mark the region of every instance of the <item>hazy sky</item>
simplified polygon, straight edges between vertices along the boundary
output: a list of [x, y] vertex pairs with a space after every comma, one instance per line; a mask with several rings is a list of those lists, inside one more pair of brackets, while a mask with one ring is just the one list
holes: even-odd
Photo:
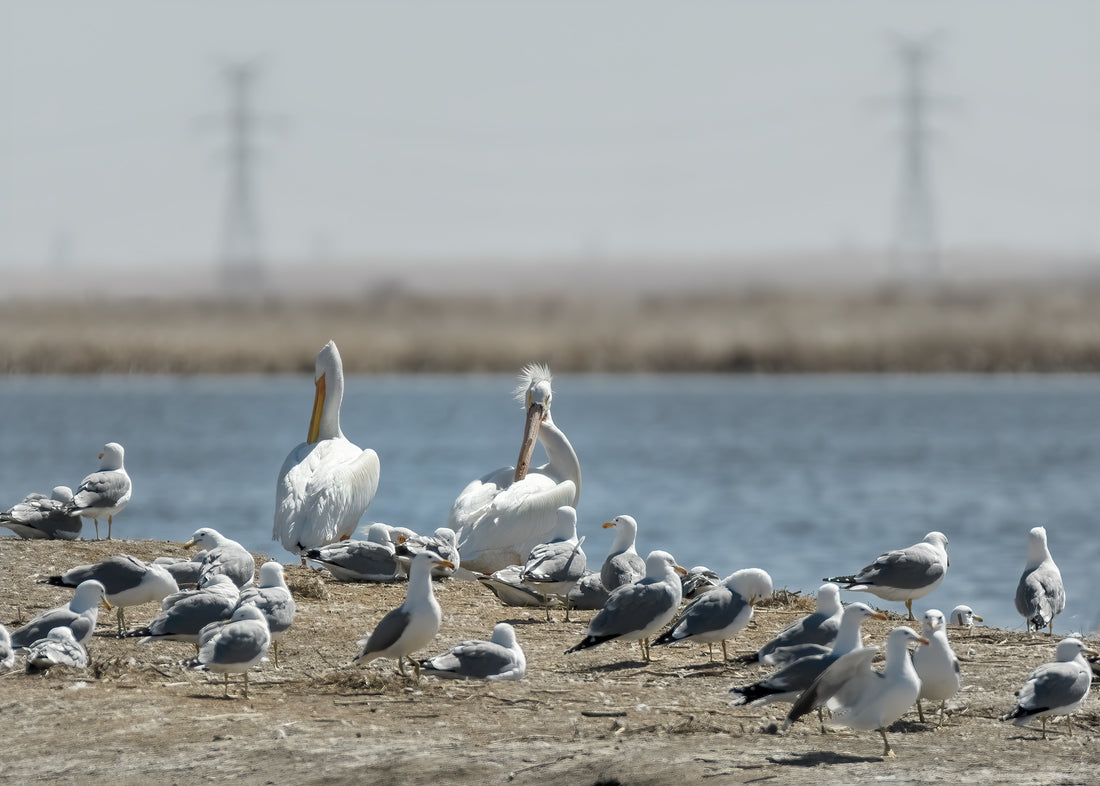
[[216, 119], [227, 107], [222, 63], [258, 57], [263, 72], [256, 91], [257, 110], [272, 117], [261, 136], [257, 194], [265, 255], [276, 265], [308, 259], [532, 257], [678, 257], [883, 247], [891, 238], [898, 188], [900, 116], [883, 101], [900, 88], [895, 37], [936, 34], [936, 57], [928, 73], [932, 91], [951, 101], [935, 111], [932, 180], [941, 241], [948, 247], [997, 247], [1083, 254], [1100, 252], [1100, 13], [1095, 2], [822, 0], [604, 1], [309, 2], [9, 0], [0, 4], [0, 266], [204, 264], [217, 257], [225, 202], [224, 131]]

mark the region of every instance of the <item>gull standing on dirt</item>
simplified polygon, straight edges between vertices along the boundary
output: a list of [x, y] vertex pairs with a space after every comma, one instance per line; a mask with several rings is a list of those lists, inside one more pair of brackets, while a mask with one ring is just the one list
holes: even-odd
[[[581, 487], [581, 469], [577, 455], [569, 441], [551, 418], [551, 374], [546, 366], [529, 365], [522, 371], [516, 394], [526, 410], [526, 423], [516, 466], [501, 468], [471, 482], [457, 497], [449, 514], [447, 526], [456, 532], [464, 566], [473, 571], [490, 573], [509, 565], [521, 563], [535, 546], [548, 540], [557, 525], [557, 509], [564, 505], [576, 507]], [[549, 461], [531, 470], [530, 464], [536, 441], [543, 445]]]
[[141, 636], [140, 644], [158, 640], [180, 641], [192, 643], [198, 649], [200, 631], [208, 624], [230, 618], [234, 612], [240, 596], [240, 591], [230, 578], [222, 573], [210, 578], [204, 586], [198, 589], [182, 591], [166, 597], [162, 602], [162, 609], [147, 626], [128, 632], [129, 637]]
[[1033, 717], [1039, 717], [1042, 722], [1042, 738], [1046, 740], [1046, 720], [1048, 716], [1066, 716], [1067, 731], [1072, 736], [1071, 714], [1083, 706], [1088, 696], [1092, 675], [1091, 669], [1086, 657], [1094, 657], [1098, 654], [1075, 638], [1065, 638], [1059, 644], [1056, 651], [1056, 661], [1039, 666], [1031, 674], [1021, 689], [1016, 693], [1017, 705], [1013, 710], [1002, 717], [1001, 721], [1014, 720], [1014, 725], [1022, 727]]
[[[784, 665], [808, 654], [828, 651], [836, 638], [844, 610], [839, 597], [839, 587], [833, 583], [825, 583], [817, 591], [815, 612], [792, 623], [764, 645], [755, 653], [739, 658], [738, 662], [749, 663], [759, 662], [774, 666]], [[824, 649], [807, 649], [819, 647]]]
[[200, 588], [206, 585], [214, 575], [226, 575], [239, 589], [249, 586], [254, 582], [255, 567], [254, 558], [240, 543], [227, 537], [210, 527], [204, 527], [196, 531], [184, 545], [187, 549], [199, 544], [206, 552], [201, 561], [197, 583]]
[[17, 649], [25, 648], [34, 642], [47, 636], [50, 630], [56, 627], [66, 626], [70, 628], [79, 643], [84, 644], [93, 634], [98, 616], [98, 606], [101, 602], [109, 611], [111, 607], [106, 598], [106, 589], [101, 582], [94, 580], [86, 580], [78, 586], [72, 598], [68, 604], [43, 613], [11, 634], [12, 646]]
[[885, 614], [875, 611], [865, 604], [857, 602], [844, 607], [838, 632], [832, 647], [828, 652], [808, 655], [787, 664], [758, 682], [741, 687], [734, 687], [729, 691], [739, 697], [732, 702], [734, 706], [750, 704], [764, 704], [781, 701], [793, 702], [799, 694], [809, 688], [825, 669], [845, 655], [863, 648], [861, 626], [866, 619], [886, 619]]
[[846, 585], [843, 589], [869, 592], [888, 601], [904, 601], [908, 612], [908, 619], [913, 621], [912, 602], [930, 593], [939, 586], [945, 577], [949, 562], [946, 550], [948, 539], [942, 532], [934, 531], [927, 534], [921, 542], [907, 548], [888, 552], [881, 555], [872, 563], [854, 575], [826, 578], [822, 580]]
[[262, 660], [271, 642], [271, 636], [264, 613], [252, 605], [244, 605], [236, 609], [228, 622], [211, 627], [204, 631], [200, 638], [197, 660], [208, 671], [224, 673], [224, 697], [228, 698], [228, 677], [230, 673], [244, 673], [243, 698], [248, 699], [248, 670]]
[[1030, 530], [1029, 535], [1027, 563], [1019, 581], [1015, 597], [1016, 610], [1025, 618], [1026, 629], [1038, 631], [1044, 627], [1048, 627], [1048, 635], [1052, 635], [1054, 617], [1063, 611], [1066, 603], [1066, 596], [1061, 574], [1048, 549], [1046, 529], [1038, 525]]
[[261, 566], [259, 572], [259, 586], [241, 591], [237, 608], [247, 605], [252, 605], [259, 609], [264, 616], [267, 623], [274, 655], [274, 667], [279, 669], [278, 652], [278, 645], [292, 625], [296, 609], [296, 604], [285, 580], [283, 566], [276, 561], [268, 561]]
[[565, 653], [571, 653], [617, 639], [638, 640], [644, 662], [650, 663], [649, 639], [674, 617], [682, 600], [682, 589], [679, 575], [685, 572], [666, 551], [651, 551], [646, 560], [646, 576], [634, 584], [620, 586], [610, 594], [604, 608], [590, 621], [585, 638]]
[[72, 499], [65, 509], [67, 513], [80, 515], [86, 518], [93, 518], [98, 539], [98, 519], [106, 516], [108, 520], [108, 535], [106, 539], [111, 540], [111, 527], [114, 517], [130, 502], [132, 487], [131, 480], [124, 467], [124, 448], [118, 443], [112, 442], [105, 445], [103, 451], [99, 454], [100, 464], [99, 470], [85, 477], [82, 481]]
[[977, 615], [973, 612], [972, 608], [966, 605], [957, 605], [952, 611], [950, 617], [950, 624], [967, 628], [972, 636], [975, 622], [983, 622], [983, 618]]
[[847, 727], [860, 730], [878, 730], [884, 742], [883, 757], [894, 757], [886, 735], [887, 727], [900, 718], [916, 701], [920, 691], [920, 680], [913, 666], [908, 647], [914, 642], [927, 645], [928, 641], [907, 627], [897, 627], [887, 636], [885, 669], [880, 672], [872, 669], [872, 662], [878, 652], [879, 647], [867, 647], [849, 653], [830, 665], [794, 703], [784, 724], [784, 730], [804, 715], [821, 706], [827, 706], [832, 712], [832, 719]]
[[414, 668], [415, 680], [419, 683], [420, 664], [410, 657], [411, 653], [426, 647], [439, 631], [442, 619], [441, 608], [434, 595], [431, 577], [431, 568], [436, 565], [451, 566], [449, 562], [430, 552], [424, 550], [413, 557], [410, 564], [409, 583], [406, 598], [402, 605], [386, 614], [369, 635], [358, 641], [359, 651], [353, 663], [368, 662], [379, 657], [396, 658], [401, 676], [407, 678], [403, 662], [406, 658]]
[[344, 377], [340, 355], [334, 342], [330, 341], [317, 355], [315, 361], [315, 398], [306, 441], [296, 446], [287, 456], [277, 477], [272, 537], [293, 554], [301, 555], [304, 566], [306, 551], [331, 543], [349, 539], [376, 493], [380, 475], [380, 461], [374, 449], [361, 449], [346, 438], [340, 429], [340, 411], [344, 388]]
[[708, 644], [708, 658], [713, 661], [713, 642], [721, 641], [724, 664], [728, 659], [726, 640], [744, 629], [752, 618], [754, 603], [771, 595], [773, 590], [772, 579], [766, 571], [754, 568], [737, 570], [725, 579], [720, 586], [691, 601], [667, 631], [659, 636], [653, 643], [659, 645], [692, 640]]
[[169, 595], [179, 591], [178, 585], [166, 567], [152, 563], [147, 563], [129, 555], [115, 555], [95, 564], [77, 566], [60, 575], [51, 576], [46, 580], [52, 585], [75, 587], [89, 579], [98, 580], [105, 588], [107, 601], [117, 609], [118, 632], [121, 639], [125, 628], [124, 608], [154, 601], [160, 602]]
[[925, 722], [920, 700], [940, 701], [939, 720], [937, 727], [943, 724], [945, 709], [945, 702], [956, 695], [961, 685], [960, 663], [948, 640], [945, 619], [941, 611], [933, 609], [924, 613], [922, 635], [930, 643], [917, 648], [913, 653], [913, 665], [921, 681], [920, 693], [916, 703], [920, 721]]
[[85, 647], [77, 641], [71, 628], [63, 625], [50, 630], [46, 637], [34, 642], [27, 648], [25, 666], [25, 670], [27, 674], [42, 673], [55, 666], [63, 666], [82, 669], [88, 666], [88, 656]]
[[12, 645], [11, 637], [9, 631], [0, 623], [0, 668], [5, 669], [10, 668], [14, 665], [15, 657], [15, 651]]
[[524, 677], [526, 664], [524, 653], [517, 641], [514, 629], [510, 624], [502, 622], [495, 626], [490, 641], [475, 640], [462, 642], [447, 652], [432, 658], [418, 661], [423, 672], [445, 678], [482, 679], [493, 681], [519, 680]]
[[322, 564], [337, 580], [346, 581], [387, 583], [392, 582], [403, 576], [405, 571], [395, 556], [395, 547], [389, 536], [389, 529], [386, 524], [374, 523], [367, 529], [366, 540], [349, 540], [307, 550], [306, 556]]
[[616, 527], [614, 540], [600, 570], [600, 579], [605, 589], [610, 592], [625, 584], [631, 584], [644, 577], [646, 568], [645, 562], [636, 552], [636, 538], [638, 527], [636, 520], [628, 515], [621, 515], [602, 525], [606, 528]]
[[69, 486], [55, 486], [49, 497], [36, 493], [29, 494], [20, 502], [7, 511], [0, 514], [0, 526], [6, 527], [24, 539], [50, 539], [73, 540], [78, 539], [82, 526], [82, 519], [80, 515], [67, 512], [68, 505], [73, 501], [73, 494]]
[[[576, 510], [570, 506], [562, 506], [557, 510], [558, 524], [550, 541], [535, 546], [531, 551], [519, 576], [521, 583], [548, 598], [564, 599], [567, 594], [585, 574], [586, 556], [582, 548], [583, 538], [578, 538]], [[549, 600], [546, 605], [547, 620], [550, 619]]]

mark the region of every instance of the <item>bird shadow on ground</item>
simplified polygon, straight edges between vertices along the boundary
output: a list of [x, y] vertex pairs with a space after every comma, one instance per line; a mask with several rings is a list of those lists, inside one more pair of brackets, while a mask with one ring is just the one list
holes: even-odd
[[651, 665], [643, 661], [621, 661], [612, 663], [587, 667], [585, 670], [589, 672], [616, 672], [634, 669], [635, 670], [645, 669]]
[[823, 765], [832, 765], [875, 762], [883, 761], [882, 757], [874, 756], [859, 756], [829, 751], [820, 751], [783, 757], [777, 756], [767, 756], [768, 761], [779, 765], [788, 766], [811, 767]]

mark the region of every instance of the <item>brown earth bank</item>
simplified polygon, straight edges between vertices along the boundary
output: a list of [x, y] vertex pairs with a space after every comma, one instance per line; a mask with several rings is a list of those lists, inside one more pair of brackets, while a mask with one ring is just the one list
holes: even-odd
[[[297, 604], [297, 619], [280, 649], [280, 670], [269, 661], [252, 670], [249, 699], [240, 698], [240, 676], [230, 678], [230, 698], [223, 698], [222, 678], [189, 668], [191, 644], [117, 639], [114, 614], [104, 611], [88, 648], [92, 664], [86, 671], [55, 669], [46, 676], [0, 673], [0, 717], [4, 729], [0, 781], [7, 783], [281, 783], [463, 784], [870, 783], [1095, 783], [1100, 762], [1100, 708], [1091, 696], [1070, 737], [1062, 723], [1049, 724], [1048, 735], [997, 720], [1014, 705], [1013, 694], [1035, 666], [1053, 659], [1055, 639], [984, 627], [949, 633], [962, 663], [964, 687], [948, 705], [943, 727], [918, 721], [913, 711], [890, 728], [897, 759], [883, 759], [880, 736], [872, 732], [821, 734], [815, 722], [804, 722], [777, 734], [788, 705], [730, 707], [728, 688], [760, 679], [767, 668], [709, 662], [706, 646], [654, 647], [655, 662], [642, 664], [637, 646], [613, 643], [565, 656], [562, 651], [581, 639], [593, 612], [574, 612], [569, 623], [559, 611], [549, 623], [541, 611], [504, 607], [477, 583], [449, 580], [435, 583], [445, 620], [428, 656], [468, 638], [488, 638], [496, 621], [512, 622], [529, 663], [524, 681], [498, 683], [445, 681], [425, 676], [417, 686], [394, 676], [394, 661], [378, 660], [361, 669], [348, 665], [363, 634], [404, 597], [405, 585], [344, 584], [323, 573], [290, 564], [285, 571]], [[48, 575], [121, 552], [144, 558], [187, 553], [180, 543], [152, 541], [25, 541], [0, 537], [0, 620], [10, 629], [71, 598], [72, 591], [38, 582]], [[731, 653], [747, 653], [813, 606], [811, 599], [781, 590], [732, 643]], [[865, 625], [868, 643], [880, 644], [901, 618]], [[157, 611], [153, 604], [128, 610], [128, 624], [142, 625]]]
[[173, 299], [49, 299], [0, 302], [0, 373], [309, 373], [319, 346], [334, 338], [349, 372], [513, 372], [528, 362], [547, 362], [558, 372], [1100, 372], [1100, 280], [1029, 283], [851, 289], [743, 288], [696, 293], [643, 294], [608, 291], [582, 293], [566, 298], [552, 295], [446, 296], [384, 290], [336, 299], [177, 300]]

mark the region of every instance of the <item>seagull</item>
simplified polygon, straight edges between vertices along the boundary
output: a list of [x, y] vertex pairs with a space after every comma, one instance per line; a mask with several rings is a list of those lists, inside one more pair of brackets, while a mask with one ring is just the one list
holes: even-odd
[[12, 645], [11, 636], [8, 630], [0, 623], [0, 668], [6, 669], [10, 668], [14, 665], [15, 657], [15, 651]]
[[704, 593], [713, 589], [719, 585], [721, 580], [717, 573], [708, 567], [700, 565], [689, 568], [681, 580], [683, 599], [693, 599]]
[[769, 574], [761, 569], [751, 568], [736, 571], [725, 579], [719, 587], [698, 597], [690, 602], [669, 629], [654, 641], [655, 646], [693, 640], [708, 644], [709, 659], [713, 660], [713, 642], [721, 641], [724, 664], [727, 660], [727, 649], [726, 640], [746, 627], [753, 616], [753, 605], [758, 601], [771, 595], [773, 590], [772, 580]]
[[685, 570], [677, 564], [671, 554], [661, 550], [651, 551], [646, 560], [646, 576], [636, 583], [622, 586], [612, 592], [603, 608], [589, 623], [586, 638], [565, 652], [571, 653], [617, 639], [638, 640], [645, 663], [650, 663], [649, 639], [675, 616], [682, 598], [682, 588], [678, 574], [684, 574]]
[[603, 584], [600, 572], [588, 571], [569, 589], [565, 599], [567, 610], [598, 610], [603, 608], [609, 596], [609, 592]]
[[131, 480], [124, 467], [124, 448], [118, 443], [112, 442], [105, 445], [103, 451], [99, 454], [100, 466], [98, 471], [87, 476], [82, 480], [72, 500], [65, 508], [66, 513], [93, 518], [98, 539], [98, 519], [105, 516], [108, 518], [108, 535], [106, 539], [111, 540], [111, 527], [114, 517], [130, 502], [132, 487]]
[[408, 536], [398, 535], [398, 544], [395, 551], [400, 561], [406, 561], [420, 551], [428, 550], [436, 554], [454, 565], [454, 570], [438, 566], [433, 567], [432, 574], [433, 578], [443, 578], [451, 576], [461, 563], [461, 559], [457, 544], [457, 536], [453, 529], [446, 527], [438, 527], [431, 536], [414, 535]]
[[210, 623], [230, 618], [234, 612], [240, 596], [240, 591], [230, 578], [223, 574], [215, 574], [203, 587], [193, 590], [185, 590], [166, 597], [162, 602], [162, 609], [147, 626], [128, 632], [127, 637], [141, 636], [140, 643], [158, 640], [180, 641], [192, 643], [198, 649], [201, 629]]
[[392, 582], [404, 575], [404, 569], [395, 557], [395, 547], [389, 536], [389, 529], [386, 524], [374, 523], [367, 529], [366, 540], [349, 540], [307, 550], [306, 556], [322, 564], [338, 581]]
[[494, 628], [491, 641], [472, 640], [460, 643], [447, 652], [430, 659], [419, 660], [420, 668], [427, 673], [446, 678], [481, 679], [493, 681], [520, 680], [525, 675], [526, 662], [524, 654], [516, 639], [514, 628], [509, 623], [500, 622]]
[[1059, 644], [1056, 651], [1056, 662], [1043, 664], [1033, 671], [1023, 686], [1016, 694], [1018, 700], [1015, 709], [1001, 717], [1001, 721], [1012, 720], [1016, 726], [1025, 726], [1030, 718], [1038, 716], [1042, 722], [1042, 738], [1046, 740], [1046, 717], [1062, 715], [1066, 716], [1067, 730], [1072, 737], [1071, 714], [1081, 708], [1087, 699], [1091, 682], [1092, 672], [1086, 657], [1095, 657], [1098, 653], [1088, 648], [1077, 638], [1065, 638]]
[[29, 645], [26, 654], [25, 671], [29, 674], [46, 672], [54, 666], [64, 666], [81, 669], [86, 668], [89, 662], [86, 649], [75, 637], [71, 628], [63, 625], [50, 630], [46, 637], [38, 640]]
[[189, 558], [183, 558], [168, 556], [162, 556], [154, 559], [154, 564], [161, 565], [167, 569], [180, 588], [187, 586], [193, 587], [197, 585], [201, 566], [207, 552], [205, 549], [198, 552]]
[[395, 658], [398, 663], [398, 670], [403, 677], [407, 677], [404, 667], [404, 658], [414, 667], [415, 681], [419, 683], [420, 664], [411, 658], [410, 654], [427, 646], [438, 632], [442, 619], [441, 608], [433, 593], [431, 577], [431, 566], [454, 567], [447, 561], [427, 550], [413, 556], [410, 565], [409, 583], [406, 598], [402, 605], [386, 614], [371, 633], [358, 642], [359, 652], [353, 663], [368, 662], [378, 657]]
[[109, 611], [112, 607], [106, 598], [106, 589], [101, 582], [90, 579], [80, 583], [68, 604], [43, 613], [11, 634], [12, 646], [16, 649], [26, 648], [34, 642], [47, 636], [50, 630], [56, 627], [66, 626], [70, 628], [79, 643], [84, 644], [93, 634], [98, 616], [98, 604], [102, 602]]
[[125, 627], [124, 608], [154, 601], [160, 602], [167, 596], [180, 590], [169, 570], [163, 566], [145, 562], [129, 555], [115, 555], [95, 564], [77, 566], [60, 575], [50, 576], [46, 581], [53, 585], [75, 587], [89, 579], [98, 580], [105, 588], [107, 601], [117, 609], [118, 631], [121, 639]]
[[1015, 597], [1016, 610], [1025, 618], [1026, 629], [1030, 632], [1033, 627], [1037, 632], [1043, 627], [1048, 627], [1048, 635], [1052, 635], [1054, 618], [1065, 609], [1066, 595], [1060, 572], [1048, 549], [1046, 529], [1038, 525], [1030, 530], [1029, 535], [1027, 563], [1019, 581]]
[[229, 621], [223, 624], [217, 623], [206, 627], [200, 637], [198, 660], [200, 667], [209, 671], [224, 673], [224, 696], [228, 699], [228, 677], [230, 673], [244, 673], [243, 698], [248, 699], [248, 670], [262, 660], [271, 642], [271, 636], [265, 615], [260, 609], [252, 605], [242, 605], [234, 611]]
[[908, 612], [908, 619], [913, 621], [912, 601], [923, 597], [933, 591], [942, 582], [950, 563], [946, 551], [948, 538], [937, 530], [927, 534], [921, 542], [907, 548], [888, 552], [881, 555], [873, 562], [854, 575], [828, 578], [822, 580], [846, 585], [843, 589], [870, 592], [888, 601], [904, 601]]
[[[576, 510], [570, 506], [563, 506], [558, 509], [558, 525], [549, 542], [537, 545], [532, 549], [519, 576], [520, 582], [546, 597], [564, 598], [567, 594], [584, 575], [586, 567], [586, 556], [581, 546], [584, 538], [578, 538], [576, 526], [577, 522]], [[549, 601], [546, 605], [546, 617], [550, 620]]]
[[940, 700], [940, 718], [937, 727], [943, 724], [946, 701], [954, 696], [959, 690], [961, 681], [959, 661], [948, 641], [944, 616], [941, 611], [933, 609], [924, 613], [922, 634], [930, 643], [915, 650], [913, 654], [913, 664], [921, 681], [920, 693], [916, 703], [920, 720], [924, 722], [921, 699]]
[[971, 636], [973, 632], [974, 622], [983, 622], [983, 618], [976, 615], [970, 607], [966, 605], [957, 605], [952, 611], [950, 617], [950, 624], [963, 627], [969, 629]]
[[[516, 394], [526, 410], [526, 423], [516, 466], [498, 469], [468, 484], [455, 500], [446, 525], [457, 533], [463, 564], [470, 570], [489, 573], [524, 560], [533, 547], [548, 540], [557, 523], [557, 509], [565, 504], [576, 508], [581, 486], [580, 462], [569, 441], [551, 418], [551, 374], [545, 366], [529, 365], [522, 371]], [[531, 469], [530, 463], [536, 440], [546, 449], [547, 464]]]
[[886, 619], [885, 613], [875, 611], [865, 604], [856, 602], [844, 608], [838, 632], [832, 647], [827, 653], [809, 655], [789, 663], [758, 682], [742, 687], [734, 687], [729, 691], [738, 697], [732, 702], [734, 706], [750, 704], [765, 704], [780, 701], [792, 702], [820, 676], [827, 667], [845, 655], [862, 648], [861, 624], [868, 619]]
[[227, 537], [210, 527], [204, 527], [196, 531], [184, 545], [187, 549], [198, 544], [207, 551], [200, 564], [197, 586], [201, 588], [207, 584], [214, 575], [221, 574], [226, 575], [239, 589], [249, 586], [253, 583], [255, 570], [254, 558], [240, 543]]
[[335, 343], [331, 341], [320, 350], [315, 360], [315, 398], [306, 441], [291, 450], [280, 469], [276, 484], [276, 497], [272, 537], [292, 553], [302, 555], [303, 566], [306, 551], [331, 543], [349, 539], [376, 493], [380, 475], [380, 461], [374, 449], [361, 449], [344, 436], [340, 428], [340, 414], [344, 385], [342, 362]]
[[546, 595], [539, 591], [534, 584], [529, 585], [520, 580], [525, 565], [511, 565], [496, 571], [489, 575], [475, 573], [477, 581], [491, 591], [504, 605], [521, 607], [534, 606], [546, 608], [561, 602], [561, 599], [552, 595]]
[[616, 527], [614, 540], [600, 570], [600, 579], [605, 589], [609, 592], [625, 584], [633, 583], [644, 577], [646, 568], [645, 563], [636, 550], [637, 521], [629, 515], [621, 515], [603, 524], [603, 528]]
[[37, 493], [29, 494], [19, 503], [6, 512], [0, 513], [0, 525], [11, 530], [24, 539], [51, 539], [74, 540], [78, 538], [82, 527], [82, 518], [78, 515], [67, 512], [67, 506], [72, 502], [73, 494], [69, 486], [55, 486], [49, 498]]
[[296, 609], [295, 602], [285, 580], [283, 566], [276, 561], [268, 561], [261, 566], [259, 572], [259, 586], [245, 589], [240, 593], [237, 610], [246, 605], [252, 605], [259, 609], [264, 616], [267, 623], [274, 655], [274, 665], [278, 670], [278, 644], [283, 639], [293, 622]]
[[839, 597], [839, 587], [833, 583], [825, 583], [817, 591], [815, 612], [792, 623], [754, 653], [738, 658], [739, 662], [748, 663], [759, 662], [775, 666], [783, 665], [811, 652], [806, 649], [808, 645], [823, 648], [820, 652], [828, 651], [836, 637], [844, 610]]
[[927, 645], [928, 641], [906, 626], [892, 629], [887, 638], [885, 668], [880, 673], [871, 666], [879, 647], [867, 647], [849, 653], [831, 664], [794, 703], [784, 724], [784, 729], [812, 710], [827, 705], [837, 722], [854, 729], [877, 730], [884, 740], [883, 757], [895, 757], [886, 735], [887, 727], [902, 716], [917, 699], [920, 691], [920, 680], [913, 666], [908, 647], [914, 642]]

